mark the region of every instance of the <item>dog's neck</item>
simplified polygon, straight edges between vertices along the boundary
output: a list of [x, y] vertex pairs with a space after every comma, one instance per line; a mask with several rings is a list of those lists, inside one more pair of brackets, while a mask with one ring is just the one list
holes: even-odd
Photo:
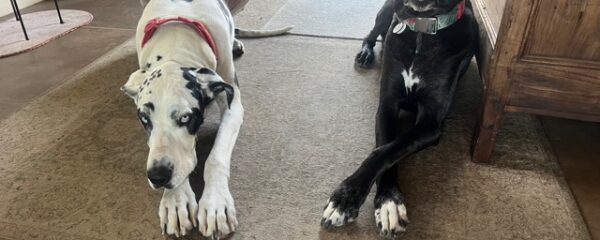
[[204, 67], [211, 69], [216, 69], [217, 60], [212, 48], [208, 43], [198, 36], [197, 32], [185, 24], [175, 23], [170, 23], [162, 26], [154, 33], [151, 40], [146, 43], [144, 47], [140, 49], [139, 59], [139, 63], [142, 68], [152, 68], [152, 64], [156, 62], [159, 57], [167, 61], [173, 61], [182, 64], [182, 67], [195, 67], [199, 68]]
[[462, 18], [464, 12], [465, 6], [465, 2], [461, 0], [451, 11], [447, 13], [425, 18], [417, 17], [414, 18], [400, 19], [397, 14], [394, 14], [394, 17], [398, 20], [398, 24], [403, 24], [411, 30], [418, 33], [435, 34], [439, 31], [452, 25]]

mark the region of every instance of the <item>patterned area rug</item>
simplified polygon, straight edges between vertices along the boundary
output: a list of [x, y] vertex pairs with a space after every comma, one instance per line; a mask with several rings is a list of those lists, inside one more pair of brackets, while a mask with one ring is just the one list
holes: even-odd
[[60, 24], [56, 10], [50, 10], [31, 13], [22, 15], [24, 24], [30, 40], [26, 40], [22, 30], [20, 22], [13, 17], [1, 23], [0, 24], [0, 58], [9, 56], [34, 49], [43, 45], [80, 27], [88, 24], [93, 20], [93, 16], [89, 13], [84, 11], [64, 9], [60, 11], [65, 24]]

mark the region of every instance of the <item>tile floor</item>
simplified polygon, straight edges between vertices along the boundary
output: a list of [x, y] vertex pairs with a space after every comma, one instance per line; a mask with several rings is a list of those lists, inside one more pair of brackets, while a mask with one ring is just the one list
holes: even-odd
[[[124, 1], [116, 0], [93, 1], [87, 0], [60, 1], [62, 8], [73, 8], [91, 11], [96, 17], [92, 24], [50, 43], [43, 47], [21, 55], [0, 59], [0, 70], [3, 74], [0, 80], [0, 119], [6, 118], [25, 106], [34, 99], [60, 85], [83, 68], [111, 49], [133, 36], [133, 29], [141, 10], [137, 0]], [[600, 152], [599, 138], [600, 124], [548, 118], [542, 118], [543, 125], [555, 155], [561, 164], [563, 171], [594, 237], [600, 239], [600, 163], [598, 156]], [[238, 24], [245, 27], [273, 26], [286, 23], [287, 19], [281, 15], [276, 15], [281, 11], [287, 11], [292, 8], [280, 9], [287, 4], [294, 4], [288, 6], [298, 6], [300, 1], [272, 0], [274, 1], [252, 1], [244, 12], [238, 16]], [[367, 31], [341, 28], [342, 32], [327, 34], [326, 30], [300, 26], [298, 33], [311, 33], [335, 36], [346, 35], [352, 38], [361, 37]], [[23, 13], [44, 9], [51, 9], [51, 2], [47, 1], [25, 9]], [[4, 238], [2, 231], [5, 227], [0, 227], [0, 239]], [[300, 7], [299, 12], [311, 10]], [[66, 55], [65, 52], [72, 52], [77, 54]], [[273, 21], [269, 22], [272, 16], [276, 16]], [[371, 20], [363, 25], [369, 26]], [[61, 236], [60, 232], [52, 236]], [[66, 236], [62, 240], [73, 237]], [[322, 17], [327, 21], [327, 16]]]

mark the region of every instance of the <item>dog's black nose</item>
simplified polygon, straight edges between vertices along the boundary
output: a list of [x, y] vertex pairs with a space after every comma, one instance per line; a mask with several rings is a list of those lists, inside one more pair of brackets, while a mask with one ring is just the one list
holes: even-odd
[[167, 185], [171, 179], [173, 170], [169, 167], [165, 166], [156, 166], [147, 171], [148, 178], [153, 185], [158, 188], [163, 187]]

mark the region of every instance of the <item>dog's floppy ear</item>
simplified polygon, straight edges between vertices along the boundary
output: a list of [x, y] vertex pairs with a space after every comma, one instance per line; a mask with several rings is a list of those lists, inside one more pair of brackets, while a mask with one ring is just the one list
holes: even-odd
[[210, 82], [208, 86], [209, 86], [210, 91], [212, 91], [214, 95], [218, 95], [223, 92], [227, 93], [226, 94], [228, 106], [230, 107], [233, 99], [234, 91], [233, 87], [230, 85], [221, 80], [221, 81]]
[[122, 91], [128, 96], [133, 99], [136, 100], [137, 96], [138, 95], [140, 90], [140, 86], [145, 77], [145, 71], [144, 71], [140, 69], [131, 74], [128, 80], [125, 85], [124, 85], [119, 89]]
[[201, 68], [196, 72], [198, 82], [200, 83], [207, 96], [214, 99], [214, 96], [220, 96], [222, 92], [226, 94], [228, 107], [230, 107], [234, 96], [234, 89], [231, 85], [227, 83], [217, 74], [213, 71], [207, 68]]

